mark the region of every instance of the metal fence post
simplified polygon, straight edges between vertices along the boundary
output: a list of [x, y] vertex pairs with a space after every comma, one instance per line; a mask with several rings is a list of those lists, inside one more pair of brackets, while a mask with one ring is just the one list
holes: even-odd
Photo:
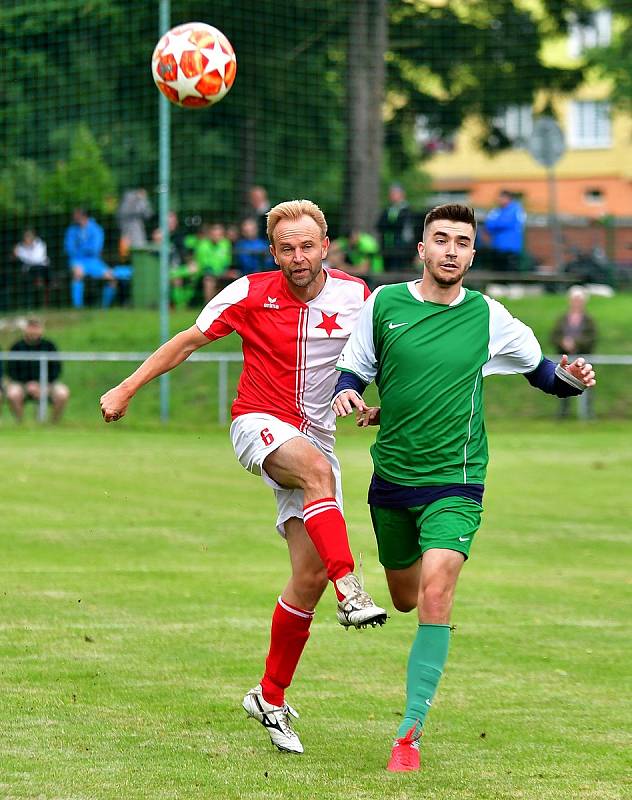
[[225, 425], [227, 420], [228, 368], [228, 363], [225, 359], [218, 362], [218, 423], [221, 425]]
[[40, 356], [39, 371], [39, 375], [40, 393], [38, 407], [38, 419], [41, 423], [46, 422], [47, 416], [49, 387], [48, 378], [48, 357], [46, 353], [42, 352]]

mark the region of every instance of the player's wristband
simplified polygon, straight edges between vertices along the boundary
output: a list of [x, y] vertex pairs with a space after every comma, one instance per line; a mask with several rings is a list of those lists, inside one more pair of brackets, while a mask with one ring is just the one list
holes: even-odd
[[555, 368], [555, 376], [574, 388], [583, 392], [587, 388], [585, 384], [566, 370], [561, 364], [557, 364]]

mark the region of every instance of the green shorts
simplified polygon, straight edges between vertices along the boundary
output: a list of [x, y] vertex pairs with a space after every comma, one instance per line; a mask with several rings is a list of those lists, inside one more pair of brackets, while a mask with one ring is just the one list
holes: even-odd
[[441, 499], [425, 505], [408, 508], [396, 509], [370, 506], [372, 521], [377, 543], [380, 563], [387, 569], [404, 569], [412, 565], [427, 550], [433, 548], [454, 550], [463, 553], [466, 560], [469, 556], [471, 543], [481, 523], [482, 506], [471, 499], [455, 496]]

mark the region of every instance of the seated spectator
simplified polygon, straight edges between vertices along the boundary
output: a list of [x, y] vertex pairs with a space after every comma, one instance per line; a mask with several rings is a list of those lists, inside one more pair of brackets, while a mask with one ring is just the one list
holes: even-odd
[[[9, 406], [18, 422], [22, 420], [26, 400], [39, 401], [41, 392], [40, 375], [40, 361], [8, 361], [7, 371], [9, 379], [6, 394]], [[53, 342], [43, 337], [44, 327], [39, 320], [32, 318], [27, 321], [22, 339], [15, 342], [9, 352], [55, 352], [57, 349]], [[58, 361], [48, 361], [48, 399], [53, 409], [53, 421], [56, 422], [60, 419], [70, 395], [68, 387], [59, 381], [62, 364]]]
[[346, 255], [346, 251], [347, 243], [345, 239], [336, 239], [331, 242], [327, 254], [325, 262], [326, 267], [347, 272], [351, 266], [347, 260]]
[[104, 281], [102, 296], [102, 305], [104, 309], [111, 306], [116, 295], [117, 280], [130, 280], [132, 272], [131, 268], [126, 266], [109, 267], [101, 258], [104, 241], [104, 232], [102, 227], [81, 208], [77, 208], [73, 213], [73, 223], [66, 229], [64, 247], [69, 259], [69, 266], [72, 273], [71, 301], [74, 308], [84, 308], [84, 280], [85, 276]]
[[241, 236], [234, 246], [233, 253], [233, 265], [238, 270], [240, 275], [246, 275], [273, 269], [275, 268], [268, 241], [259, 237], [257, 220], [249, 217], [243, 220], [240, 227]]
[[232, 246], [225, 234], [224, 225], [216, 223], [202, 225], [196, 234], [186, 237], [185, 244], [191, 250], [193, 257], [189, 270], [193, 292], [192, 297], [201, 276], [204, 299], [205, 303], [214, 297], [218, 290], [218, 278], [225, 278], [234, 279], [238, 273], [231, 271], [232, 255]]
[[35, 231], [31, 229], [25, 229], [21, 240], [15, 247], [13, 253], [18, 263], [18, 280], [17, 284], [18, 296], [17, 300], [20, 305], [27, 309], [34, 307], [35, 293], [40, 294], [44, 298], [50, 282], [50, 264], [48, 256], [46, 243], [36, 235]]
[[346, 250], [346, 258], [349, 263], [346, 271], [350, 274], [357, 276], [365, 276], [370, 273], [376, 274], [384, 272], [384, 264], [377, 239], [370, 234], [355, 230], [347, 241], [339, 240]]
[[[168, 256], [169, 274], [169, 280], [171, 288], [171, 302], [175, 308], [186, 308], [190, 302], [195, 292], [196, 283], [198, 278], [198, 268], [192, 251], [185, 243], [185, 238], [179, 228], [179, 221], [176, 213], [171, 210], [168, 214], [169, 246]], [[158, 226], [152, 233], [152, 242], [158, 251], [162, 240], [162, 230]]]

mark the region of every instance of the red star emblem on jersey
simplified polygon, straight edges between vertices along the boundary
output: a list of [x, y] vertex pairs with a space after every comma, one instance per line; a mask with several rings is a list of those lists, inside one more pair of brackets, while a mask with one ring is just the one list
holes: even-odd
[[314, 327], [324, 329], [329, 337], [331, 337], [332, 331], [337, 329], [342, 330], [342, 326], [337, 323], [336, 319], [339, 313], [337, 312], [331, 315], [321, 312], [323, 318], [321, 323]]

